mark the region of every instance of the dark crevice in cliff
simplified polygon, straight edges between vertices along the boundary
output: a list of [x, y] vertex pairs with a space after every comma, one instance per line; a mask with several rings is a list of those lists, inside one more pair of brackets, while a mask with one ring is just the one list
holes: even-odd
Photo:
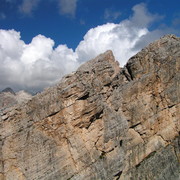
[[106, 155], [106, 152], [104, 151], [102, 151], [100, 156], [99, 157], [100, 159], [104, 159]]
[[70, 176], [72, 177], [67, 178], [67, 180], [71, 180], [75, 175]]
[[123, 140], [120, 140], [119, 143], [120, 146], [124, 145], [123, 144]]
[[56, 115], [59, 111], [55, 112], [54, 112], [47, 116], [48, 117], [50, 117]]
[[140, 122], [139, 122], [135, 124], [129, 127], [129, 128], [133, 128], [133, 129], [142, 123]]
[[96, 119], [100, 119], [100, 118], [103, 113], [103, 108], [102, 110], [91, 117], [90, 120], [91, 123], [95, 121]]
[[130, 75], [124, 68], [122, 71], [122, 74], [126, 77], [127, 81], [131, 81], [132, 80]]
[[117, 179], [114, 180], [119, 180], [121, 176], [122, 172], [123, 171], [119, 171], [118, 173], [113, 176]]
[[178, 104], [172, 104], [174, 105], [169, 105], [168, 108], [171, 108], [175, 106], [176, 105]]
[[98, 152], [97, 144], [101, 136], [99, 136], [96, 141], [95, 140], [94, 146]]
[[[117, 146], [114, 147], [107, 151], [101, 150], [100, 149], [101, 153], [99, 157], [100, 159], [104, 159], [108, 153], [112, 152], [113, 151], [114, 151]], [[96, 147], [96, 148], [98, 151], [100, 150]]]
[[91, 117], [89, 121], [91, 123], [85, 128], [88, 129], [95, 120], [100, 119], [103, 113], [103, 109], [99, 112], [98, 112]]
[[129, 64], [127, 64], [126, 67], [127, 70], [129, 75], [130, 75], [131, 80], [135, 79], [133, 77], [133, 76], [131, 68], [131, 65]]
[[167, 109], [170, 109], [179, 104], [180, 103], [176, 104], [168, 105], [169, 106], [165, 107], [164, 108], [159, 110], [159, 112], [163, 111]]
[[89, 92], [86, 93], [82, 96], [77, 99], [78, 100], [85, 100], [89, 98]]
[[109, 82], [109, 83], [103, 85], [106, 87], [110, 87], [112, 83], [113, 82]]
[[159, 136], [164, 142], [168, 142], [168, 140], [167, 140], [162, 136], [164, 135], [158, 134], [156, 135]]

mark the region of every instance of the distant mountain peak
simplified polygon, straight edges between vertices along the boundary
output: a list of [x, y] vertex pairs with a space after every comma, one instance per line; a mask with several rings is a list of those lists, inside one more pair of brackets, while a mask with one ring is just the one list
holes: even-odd
[[0, 110], [3, 109], [5, 109], [21, 103], [26, 102], [32, 98], [32, 95], [29, 93], [23, 90], [19, 91], [15, 93], [12, 89], [13, 88], [8, 87], [6, 88], [0, 92]]
[[3, 90], [1, 91], [4, 92], [8, 92], [14, 95], [15, 95], [15, 93], [12, 88], [8, 87]]

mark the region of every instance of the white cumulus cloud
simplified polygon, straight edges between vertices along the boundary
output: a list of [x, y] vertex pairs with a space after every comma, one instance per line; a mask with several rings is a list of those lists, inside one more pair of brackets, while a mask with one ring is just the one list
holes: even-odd
[[82, 63], [109, 49], [113, 51], [116, 59], [120, 62], [120, 66], [124, 66], [128, 59], [135, 54], [142, 48], [149, 43], [163, 35], [172, 31], [172, 29], [165, 28], [161, 29], [156, 29], [152, 31], [149, 30], [149, 25], [161, 18], [160, 16], [149, 13], [145, 5], [146, 4], [139, 4], [133, 7], [133, 15], [127, 19], [118, 24], [110, 23], [98, 26], [89, 30], [84, 37], [75, 50], [68, 48], [67, 45], [58, 45], [55, 49], [53, 40], [42, 35], [38, 35], [32, 39], [31, 43], [27, 44], [21, 40], [20, 33], [14, 30], [0, 30], [0, 90], [6, 87], [11, 87], [17, 90], [23, 89], [31, 91], [37, 91], [41, 90], [45, 87], [52, 85], [58, 82], [62, 76], [75, 70]]
[[45, 87], [56, 83], [63, 75], [74, 70], [78, 67], [79, 63], [78, 65], [76, 54], [72, 49], [68, 49], [66, 45], [59, 45], [57, 48], [53, 49], [54, 44], [53, 40], [42, 35], [39, 35], [33, 38], [30, 44], [25, 44], [20, 38], [20, 33], [13, 30], [0, 30], [0, 64], [1, 62], [0, 71], [0, 90], [7, 86], [9, 86], [18, 90], [20, 89], [24, 89], [32, 91], [36, 91], [40, 90]]
[[47, 38], [41, 35], [39, 35], [33, 38], [31, 43], [25, 46], [21, 57], [21, 61], [25, 64], [32, 64], [38, 60], [40, 59], [47, 60], [48, 60], [50, 55], [52, 54], [54, 43], [54, 41], [49, 38]]

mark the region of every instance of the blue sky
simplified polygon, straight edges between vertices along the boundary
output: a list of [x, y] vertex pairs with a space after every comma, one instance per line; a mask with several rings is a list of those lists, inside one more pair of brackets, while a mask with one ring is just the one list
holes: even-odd
[[[0, 10], [1, 16], [0, 25], [1, 29], [14, 29], [21, 32], [21, 36], [23, 40], [27, 43], [31, 41], [33, 37], [39, 34], [42, 34], [53, 39], [55, 41], [56, 45], [61, 44], [67, 44], [71, 48], [75, 48], [89, 29], [106, 23], [111, 22], [118, 23], [124, 19], [128, 18], [132, 13], [131, 8], [135, 5], [141, 3], [146, 3], [149, 11], [154, 14], [158, 14], [163, 16], [162, 20], [154, 25], [159, 26], [165, 24], [165, 25], [180, 28], [180, 6], [177, 0], [172, 1], [166, 0], [149, 0], [145, 1], [131, 0], [103, 0], [99, 1], [95, 0], [79, 0], [75, 1], [77, 6], [68, 10], [70, 11], [63, 12], [60, 7], [58, 0], [30, 0], [29, 6], [24, 11], [20, 8], [23, 4], [23, 0], [0, 0]], [[175, 19], [179, 23], [178, 27], [174, 24]]]
[[147, 0], [145, 1], [131, 0], [50, 0], [0, 0], [0, 61], [2, 65], [0, 68], [0, 90], [7, 86], [11, 86], [17, 90], [24, 89], [32, 91], [38, 90], [58, 82], [63, 75], [69, 73], [77, 68], [82, 63], [109, 49], [113, 50], [115, 57], [120, 63], [121, 67], [125, 64], [129, 58], [150, 42], [166, 34], [171, 33], [175, 34], [179, 37], [180, 23], [180, 8], [178, 0], [168, 1], [170, 0]]

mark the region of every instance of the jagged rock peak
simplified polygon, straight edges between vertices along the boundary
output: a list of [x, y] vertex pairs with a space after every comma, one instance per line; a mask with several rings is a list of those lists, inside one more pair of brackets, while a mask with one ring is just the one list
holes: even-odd
[[[116, 61], [115, 60], [114, 56], [111, 50], [106, 51], [105, 53], [101, 54], [95, 58], [85, 63], [79, 67], [77, 71], [83, 71], [90, 72], [94, 70], [95, 69], [99, 68], [99, 64], [104, 65], [102, 64], [106, 65], [105, 63], [109, 64], [107, 63], [109, 63], [113, 65], [115, 67], [119, 65], [120, 64]], [[106, 68], [105, 66], [104, 68]]]
[[66, 76], [55, 86], [47, 89], [43, 92], [38, 94], [25, 104], [16, 107], [9, 111], [4, 111], [0, 117], [0, 179], [11, 180], [17, 179], [46, 180], [57, 180], [61, 179], [66, 180], [97, 180], [101, 179], [114, 180], [137, 180], [141, 179], [160, 180], [168, 179], [179, 180], [180, 174], [180, 168], [179, 163], [180, 159], [179, 134], [180, 130], [179, 119], [180, 100], [179, 95], [179, 83], [180, 75], [179, 71], [180, 51], [180, 39], [170, 35], [164, 37], [153, 43], [131, 58], [124, 68], [119, 68], [118, 63], [114, 59], [112, 52], [108, 51], [94, 59], [84, 64], [75, 72]]

